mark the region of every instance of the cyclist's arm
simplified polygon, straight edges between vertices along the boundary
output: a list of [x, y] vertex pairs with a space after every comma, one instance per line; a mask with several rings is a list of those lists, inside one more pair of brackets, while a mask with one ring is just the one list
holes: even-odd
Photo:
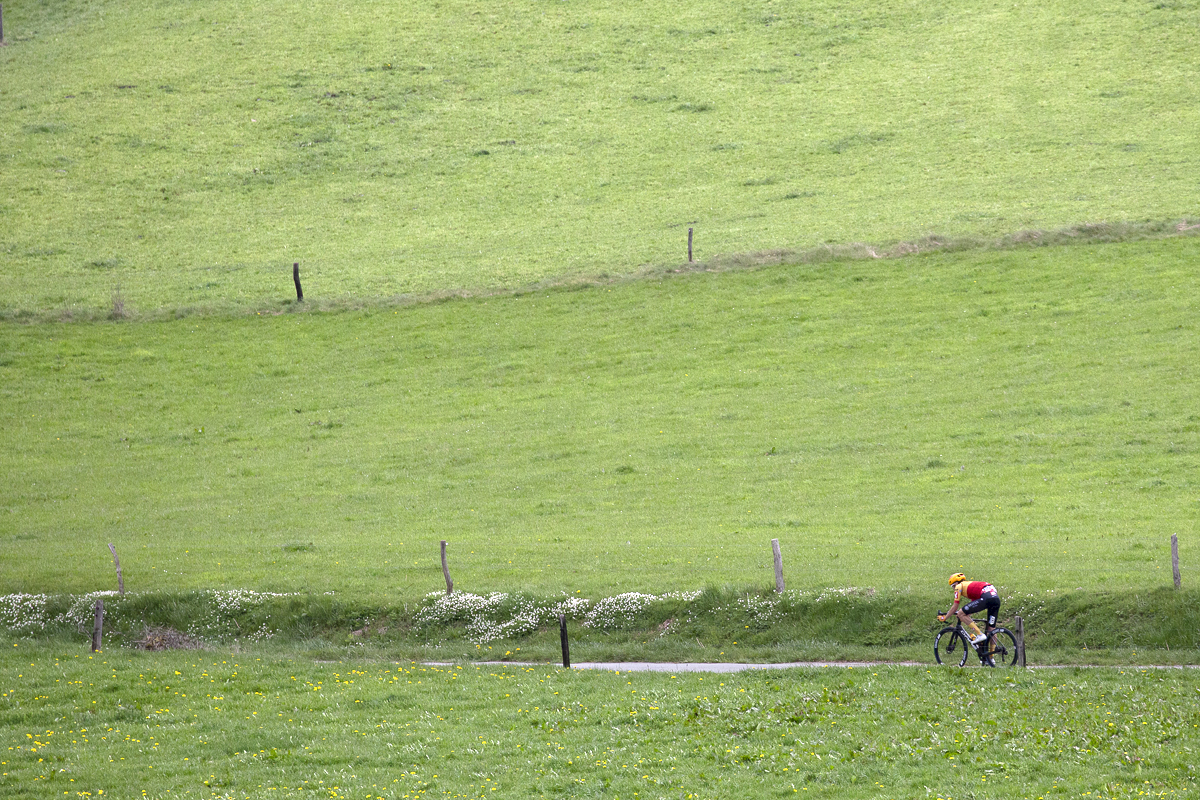
[[955, 591], [954, 596], [954, 600], [951, 606], [947, 612], [947, 616], [952, 616], [956, 614], [961, 606], [961, 594], [959, 591]]
[[955, 615], [957, 611], [958, 605], [957, 601], [943, 614], [939, 614], [939, 619], [943, 621]]

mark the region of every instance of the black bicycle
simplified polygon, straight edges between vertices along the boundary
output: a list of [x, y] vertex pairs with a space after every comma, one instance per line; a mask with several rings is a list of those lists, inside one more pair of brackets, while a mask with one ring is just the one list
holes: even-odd
[[1014, 666], [1018, 659], [1017, 643], [1013, 633], [1002, 627], [993, 628], [984, 642], [975, 645], [964, 629], [960, 619], [956, 619], [956, 626], [948, 626], [939, 631], [935, 639], [934, 653], [937, 663], [964, 666], [973, 650], [977, 654], [982, 666]]

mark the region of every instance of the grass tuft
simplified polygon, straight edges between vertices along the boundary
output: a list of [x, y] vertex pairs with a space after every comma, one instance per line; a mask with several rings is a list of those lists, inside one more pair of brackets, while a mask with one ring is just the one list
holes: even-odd
[[192, 650], [199, 649], [204, 646], [203, 642], [196, 638], [167, 627], [147, 627], [139, 638], [132, 642], [134, 649], [151, 651], [172, 650]]
[[113, 290], [110, 315], [109, 313], [109, 319], [114, 321], [127, 319], [129, 316], [129, 312], [126, 307], [124, 296], [118, 284]]

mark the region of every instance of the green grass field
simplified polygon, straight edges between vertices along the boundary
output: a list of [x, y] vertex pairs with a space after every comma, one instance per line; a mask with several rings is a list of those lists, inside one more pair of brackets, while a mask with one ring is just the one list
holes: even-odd
[[762, 798], [767, 797], [931, 798], [1186, 797], [1196, 792], [1200, 677], [1189, 672], [1123, 669], [962, 672], [921, 668], [817, 669], [720, 675], [581, 672], [513, 666], [428, 666], [364, 661], [321, 663], [278, 655], [100, 653], [95, 656], [23, 644], [0, 651], [0, 789], [6, 797], [413, 798], [570, 797]]
[[373, 311], [119, 324], [0, 326], [0, 420], [14, 466], [3, 503], [0, 590], [81, 592], [115, 587], [108, 542], [116, 543], [129, 589], [243, 588], [342, 592], [365, 599], [415, 599], [443, 585], [437, 542], [448, 540], [451, 571], [459, 590], [608, 593], [773, 584], [770, 540], [780, 538], [791, 587], [850, 586], [941, 591], [947, 574], [964, 567], [1012, 591], [1140, 591], [1170, 585], [1169, 536], [1178, 533], [1185, 570], [1194, 562], [1197, 435], [1195, 237], [1149, 242], [964, 253], [773, 268]]
[[[185, 608], [193, 590], [250, 589], [404, 610], [443, 585], [437, 543], [446, 539], [457, 589], [551, 598], [715, 589], [724, 596], [771, 585], [770, 539], [782, 541], [788, 585], [804, 594], [838, 586], [932, 605], [951, 570], [987, 575], [1011, 597], [1097, 596], [1141, 620], [1147, 598], [1171, 585], [1168, 537], [1177, 533], [1189, 588], [1196, 514], [1195, 257], [1196, 3], [1102, 3], [1083, 15], [1065, 3], [938, 7], [692, 3], [658, 10], [615, 3], [441, 3], [405, 9], [370, 1], [334, 11], [281, 0], [254, 4], [10, 3], [0, 92], [0, 413], [7, 492], [0, 498], [0, 592], [79, 596], [115, 585], [107, 543], [117, 545], [128, 587]], [[291, 301], [290, 263], [301, 261], [307, 301]], [[683, 265], [687, 228], [695, 228], [700, 265]], [[1165, 632], [1186, 629], [1186, 613], [1149, 636], [1188, 648]]]
[[[575, 659], [760, 660], [879, 657], [928, 659], [948, 573], [962, 569], [995, 582], [1029, 625], [1032, 664], [1197, 662], [1197, 339], [1198, 2], [1188, 0], [1004, 5], [687, 0], [670, 6], [542, 0], [315, 6], [293, 0], [5, 3], [0, 89], [0, 789], [4, 798], [823, 797], [1187, 797], [1195, 794], [1199, 682], [1193, 670], [810, 669], [725, 676], [596, 673], [464, 663], [475, 658], [555, 660], [559, 608], [568, 611]], [[94, 591], [116, 588], [109, 542], [119, 550], [127, 597], [108, 596], [107, 651], [85, 654]], [[209, 650], [143, 653], [129, 646], [156, 635]], [[789, 592], [774, 595], [770, 540], [780, 539]], [[1179, 534], [1184, 591], [1173, 590], [1168, 541]], [[440, 603], [442, 539], [458, 593]], [[301, 262], [306, 302], [292, 301], [291, 263]], [[700, 263], [684, 264], [689, 227]]]
[[617, 2], [443, 2], [401, 5], [373, 0], [327, 9], [291, 0], [129, 3], [129, 1], [8, 3], [0, 59], [0, 314], [18, 319], [108, 313], [118, 286], [126, 313], [275, 308], [291, 294], [290, 265], [301, 261], [310, 299], [350, 303], [409, 294], [427, 295], [676, 265], [685, 259], [687, 228], [694, 227], [698, 256], [864, 241], [878, 245], [932, 234], [986, 236], [1084, 223], [1176, 219], [1196, 212], [1200, 91], [1194, 68], [1200, 8], [1196, 3], [1101, 0], [1084, 12], [1062, 0], [981, 8], [976, 4], [812, 2], [799, 9], [768, 0], [735, 3], [695, 0], [663, 7]]

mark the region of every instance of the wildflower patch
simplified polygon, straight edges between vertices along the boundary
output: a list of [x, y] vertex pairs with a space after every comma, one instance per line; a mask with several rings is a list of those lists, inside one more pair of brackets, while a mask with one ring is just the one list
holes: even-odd
[[244, 590], [217, 590], [205, 592], [188, 592], [181, 595], [164, 595], [160, 593], [129, 593], [122, 595], [115, 591], [97, 591], [78, 595], [14, 594], [0, 596], [0, 629], [24, 637], [56, 632], [89, 633], [94, 626], [96, 600], [103, 600], [105, 635], [129, 642], [144, 649], [160, 649], [153, 644], [176, 647], [195, 647], [204, 642], [219, 642], [235, 638], [252, 641], [269, 639], [278, 633], [276, 610], [281, 600], [297, 595]]
[[1199, 788], [1195, 754], [1200, 748], [1200, 672], [1193, 670], [971, 670], [905, 667], [756, 670], [733, 674], [579, 671], [523, 664], [428, 664], [381, 659], [323, 661], [267, 652], [250, 654], [219, 650], [89, 654], [31, 642], [0, 649], [0, 798], [345, 798], [349, 799], [563, 797], [654, 798], [881, 797], [926, 798], [1194, 798]]
[[659, 595], [629, 592], [595, 601], [574, 596], [545, 599], [515, 593], [495, 592], [485, 595], [466, 593], [445, 594], [438, 592], [426, 595], [425, 603], [414, 616], [414, 624], [427, 630], [461, 623], [469, 640], [480, 644], [521, 636], [555, 624], [560, 616], [597, 630], [614, 630], [627, 629], [635, 624], [640, 613], [653, 603], [665, 601], [687, 601], [695, 599], [701, 592], [672, 592]]

